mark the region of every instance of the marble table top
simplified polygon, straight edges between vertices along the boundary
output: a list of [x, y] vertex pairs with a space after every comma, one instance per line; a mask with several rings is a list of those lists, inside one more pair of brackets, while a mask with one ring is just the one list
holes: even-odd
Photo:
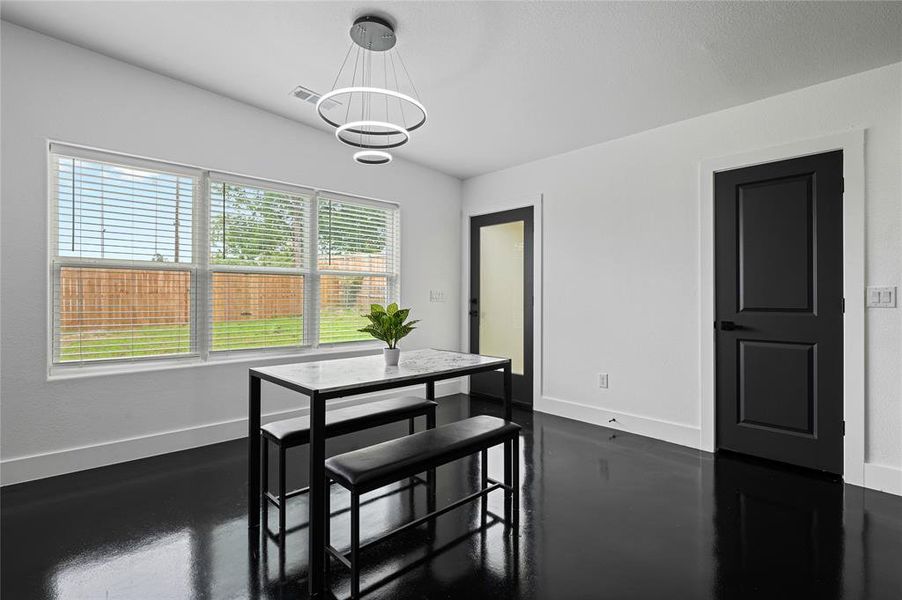
[[401, 351], [399, 365], [392, 367], [386, 366], [382, 354], [360, 357], [303, 362], [254, 368], [249, 371], [267, 380], [277, 380], [309, 392], [334, 392], [358, 388], [376, 384], [396, 383], [432, 375], [452, 375], [478, 368], [496, 365], [501, 369], [510, 359], [434, 349], [423, 350]]

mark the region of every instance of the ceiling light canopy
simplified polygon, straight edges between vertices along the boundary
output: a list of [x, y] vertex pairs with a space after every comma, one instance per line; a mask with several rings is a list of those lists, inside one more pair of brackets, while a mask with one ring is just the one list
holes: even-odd
[[361, 164], [386, 164], [392, 160], [387, 150], [401, 146], [410, 140], [410, 133], [426, 123], [427, 113], [396, 46], [397, 39], [392, 24], [384, 18], [368, 15], [355, 20], [350, 31], [351, 43], [330, 91], [320, 97], [316, 104], [317, 113], [323, 121], [335, 129], [336, 139], [345, 144], [363, 150], [354, 154], [354, 160]]

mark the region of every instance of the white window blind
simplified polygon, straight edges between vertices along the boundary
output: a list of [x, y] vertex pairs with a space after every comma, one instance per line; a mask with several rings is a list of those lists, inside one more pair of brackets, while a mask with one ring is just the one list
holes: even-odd
[[202, 360], [222, 353], [314, 348], [318, 345], [370, 340], [358, 331], [371, 304], [398, 301], [400, 264], [400, 212], [397, 205], [285, 184], [212, 172], [185, 166], [54, 144], [50, 147], [51, 260], [51, 365], [88, 365], [102, 362], [187, 357]]
[[308, 341], [304, 333], [305, 286], [310, 267], [310, 205], [314, 194], [293, 193], [224, 179], [211, 179], [209, 188], [210, 222], [210, 349], [215, 352], [220, 351], [307, 345]]
[[195, 350], [192, 218], [197, 180], [193, 176], [126, 163], [96, 160], [66, 153], [51, 151], [51, 201], [55, 222], [52, 232], [52, 350], [54, 362], [65, 363], [191, 354]]
[[319, 279], [319, 342], [325, 344], [369, 339], [367, 335], [357, 331], [367, 323], [361, 314], [368, 311], [372, 303], [386, 304], [397, 299], [399, 267], [399, 211], [395, 205], [368, 203], [337, 195], [321, 194], [318, 200], [317, 222], [318, 226], [318, 249], [317, 264]]

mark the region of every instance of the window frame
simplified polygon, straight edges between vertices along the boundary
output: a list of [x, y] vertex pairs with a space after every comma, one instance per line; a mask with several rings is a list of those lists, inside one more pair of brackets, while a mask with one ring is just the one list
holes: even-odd
[[[50, 142], [47, 147], [48, 251], [48, 328], [47, 351], [49, 369], [80, 369], [103, 366], [111, 367], [155, 361], [189, 361], [201, 355], [197, 336], [197, 295], [198, 285], [197, 218], [194, 203], [202, 185], [203, 171], [183, 165], [141, 158], [117, 153], [107, 152], [60, 143]], [[192, 254], [190, 262], [171, 263], [115, 258], [92, 258], [60, 256], [59, 237], [58, 183], [58, 170], [54, 168], [54, 157], [64, 157], [78, 160], [145, 170], [162, 172], [192, 178], [191, 243]], [[188, 272], [190, 277], [189, 290], [190, 297], [188, 322], [190, 351], [164, 355], [135, 356], [87, 360], [59, 361], [59, 344], [54, 343], [57, 336], [57, 310], [55, 292], [63, 268], [101, 268], [140, 271]]]
[[[386, 204], [385, 202], [352, 196], [340, 193], [318, 190], [314, 199], [313, 230], [314, 234], [312, 242], [315, 246], [311, 253], [313, 266], [312, 277], [315, 283], [316, 305], [320, 305], [319, 299], [322, 276], [345, 276], [386, 277], [386, 288], [389, 292], [389, 302], [400, 302], [400, 256], [401, 252], [400, 237], [401, 228], [400, 221], [401, 215], [400, 207], [396, 205], [393, 215], [395, 221], [392, 241], [394, 250], [392, 258], [393, 262], [392, 268], [387, 272], [360, 270], [319, 269], [319, 249], [318, 245], [319, 225], [319, 206], [320, 200], [325, 199], [333, 200], [350, 204], [383, 208]], [[315, 310], [315, 348], [323, 347], [330, 348], [343, 346], [361, 341], [331, 342], [321, 343], [320, 338], [320, 310]]]
[[[214, 169], [194, 166], [49, 140], [46, 149], [48, 219], [47, 224], [47, 378], [95, 375], [243, 362], [257, 358], [344, 354], [371, 350], [380, 344], [375, 340], [358, 340], [320, 343], [320, 282], [323, 275], [355, 275], [387, 277], [388, 302], [401, 302], [401, 206], [396, 202]], [[54, 155], [142, 169], [163, 171], [193, 178], [191, 221], [191, 263], [157, 263], [150, 261], [69, 257], [59, 257], [59, 224], [57, 174], [54, 164]], [[189, 320], [191, 351], [186, 353], [59, 362], [55, 341], [57, 310], [54, 291], [62, 267], [111, 268], [142, 270], [188, 271], [190, 275], [191, 315]], [[211, 216], [211, 186], [214, 181], [262, 188], [306, 198], [309, 232], [307, 260], [301, 268], [214, 265], [211, 260], [210, 220]], [[303, 340], [299, 345], [217, 350], [212, 350], [212, 275], [218, 272], [245, 273], [274, 272], [304, 276]], [[320, 201], [325, 197], [356, 205], [374, 206], [391, 212], [395, 221], [394, 235], [390, 241], [393, 249], [391, 272], [319, 270], [318, 215]]]

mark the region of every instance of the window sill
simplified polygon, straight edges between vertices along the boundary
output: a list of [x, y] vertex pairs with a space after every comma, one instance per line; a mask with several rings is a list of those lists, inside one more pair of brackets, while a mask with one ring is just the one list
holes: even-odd
[[81, 366], [74, 365], [68, 366], [62, 365], [50, 366], [47, 377], [48, 382], [97, 377], [135, 374], [178, 369], [212, 367], [226, 365], [242, 365], [264, 366], [289, 362], [306, 362], [323, 359], [337, 359], [376, 354], [383, 346], [382, 342], [372, 341], [366, 341], [323, 346], [314, 349], [305, 349], [288, 352], [281, 352], [277, 350], [267, 351], [226, 352], [218, 356], [212, 353], [206, 362], [198, 357], [176, 358], [101, 365], [97, 364]]

